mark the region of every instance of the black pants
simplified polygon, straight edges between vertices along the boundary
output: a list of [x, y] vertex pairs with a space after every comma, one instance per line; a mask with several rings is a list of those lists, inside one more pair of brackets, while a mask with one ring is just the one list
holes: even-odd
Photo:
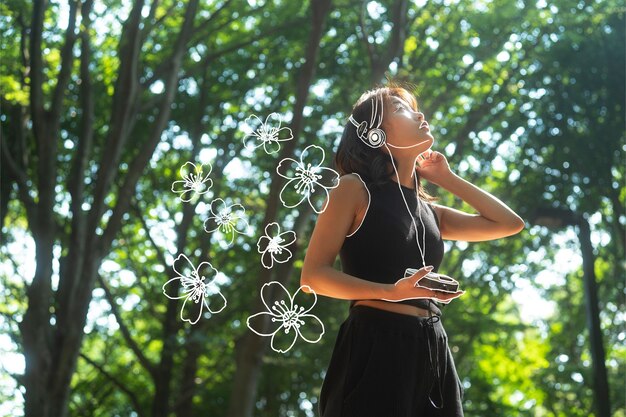
[[319, 399], [319, 417], [463, 417], [462, 403], [463, 391], [448, 345], [448, 339], [439, 316], [427, 317], [417, 317], [358, 305], [351, 308], [349, 316], [341, 325]]

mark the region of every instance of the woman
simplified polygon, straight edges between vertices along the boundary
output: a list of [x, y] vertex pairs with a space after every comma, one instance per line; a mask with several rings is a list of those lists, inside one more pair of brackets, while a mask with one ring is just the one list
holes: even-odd
[[[326, 210], [320, 214], [310, 240], [302, 269], [301, 284], [310, 286], [317, 294], [351, 301], [349, 315], [340, 328], [319, 399], [320, 417], [380, 417], [463, 416], [461, 403], [463, 391], [450, 351], [439, 307], [464, 293], [432, 290], [417, 283], [431, 270], [437, 272], [443, 256], [443, 239], [473, 241], [497, 239], [519, 233], [524, 227], [524, 221], [500, 200], [461, 178], [451, 171], [444, 154], [430, 150], [435, 141], [423, 114], [418, 109], [415, 97], [404, 88], [394, 85], [374, 89], [363, 94], [354, 106], [335, 157], [335, 165], [341, 175], [339, 183], [330, 193]], [[481, 214], [471, 214], [433, 203], [435, 199], [427, 194], [420, 183], [422, 178], [450, 191], [476, 209]], [[332, 268], [338, 253], [341, 259], [342, 273]], [[407, 268], [418, 269], [407, 273]]]

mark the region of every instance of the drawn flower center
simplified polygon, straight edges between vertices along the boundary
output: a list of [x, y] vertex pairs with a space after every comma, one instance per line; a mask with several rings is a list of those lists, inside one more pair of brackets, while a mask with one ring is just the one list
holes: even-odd
[[218, 224], [223, 225], [230, 225], [230, 224], [232, 220], [232, 213], [220, 213], [217, 218], [217, 220]]
[[271, 238], [267, 249], [270, 253], [281, 253], [283, 248], [279, 245], [285, 240], [280, 237], [281, 236], [278, 236]]
[[187, 188], [193, 189], [194, 191], [198, 191], [202, 189], [203, 185], [202, 176], [202, 172], [203, 171], [199, 170], [197, 175], [192, 173], [189, 173], [187, 177], [185, 178], [185, 182], [184, 186]]
[[296, 190], [298, 194], [303, 194], [309, 190], [313, 193], [315, 190], [314, 185], [318, 182], [316, 181], [323, 177], [314, 173], [311, 169], [311, 163], [308, 163], [306, 169], [299, 167], [297, 168], [296, 177], [300, 179], [296, 186]]
[[285, 329], [285, 333], [289, 333], [289, 330], [294, 326], [297, 330], [306, 323], [298, 317], [304, 312], [305, 308], [294, 304], [292, 310], [287, 306], [284, 300], [279, 301], [281, 302], [275, 301], [272, 309], [281, 317], [279, 318], [272, 317], [272, 322], [281, 321], [283, 322], [282, 327], [286, 328]]
[[259, 129], [258, 133], [260, 138], [263, 142], [270, 142], [275, 140], [276, 133], [276, 129], [269, 126], [264, 125]]
[[199, 277], [196, 271], [193, 271], [191, 275], [191, 282], [186, 283], [183, 281], [184, 288], [191, 287], [189, 298], [196, 303], [197, 303], [201, 300], [205, 290], [205, 276]]

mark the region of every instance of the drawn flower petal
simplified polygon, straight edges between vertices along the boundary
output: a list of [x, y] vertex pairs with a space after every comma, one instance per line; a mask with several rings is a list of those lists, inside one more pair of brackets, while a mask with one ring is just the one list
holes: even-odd
[[219, 198], [214, 198], [209, 205], [209, 210], [212, 215], [217, 216], [221, 213], [221, 211], [228, 207], [227, 206], [223, 199]]
[[297, 174], [301, 166], [300, 162], [295, 160], [291, 158], [283, 158], [279, 163], [276, 168], [276, 172], [281, 176], [288, 179], [293, 179], [297, 178]]
[[266, 236], [270, 237], [275, 237], [279, 235], [280, 233], [280, 225], [276, 222], [272, 222], [268, 224], [267, 224], [264, 229]]
[[194, 300], [191, 295], [187, 297], [183, 303], [180, 314], [181, 320], [186, 321], [192, 324], [196, 324], [201, 317], [204, 303], [200, 298]]
[[162, 287], [163, 294], [167, 297], [171, 299], [180, 299], [188, 296], [188, 293], [184, 292], [179, 295], [180, 289], [184, 288], [179, 281], [183, 278], [179, 276], [171, 279], [166, 282]]
[[[282, 315], [280, 306], [284, 306], [284, 308], [291, 308], [291, 296], [285, 287], [279, 281], [272, 281], [263, 285], [260, 293], [262, 301], [265, 306], [267, 311], [277, 316], [281, 316]], [[274, 303], [270, 303], [272, 299], [272, 293], [273, 295]]]
[[184, 253], [180, 253], [174, 261], [173, 266], [174, 271], [180, 276], [189, 278], [193, 276], [193, 272], [197, 269], [194, 266]]
[[274, 258], [272, 253], [267, 250], [262, 253], [261, 262], [262, 260], [262, 265], [267, 269], [269, 269], [273, 267]]
[[315, 174], [320, 177], [316, 179], [316, 183], [324, 187], [324, 188], [331, 189], [337, 187], [339, 184], [339, 174], [335, 170], [325, 167], [320, 166], [315, 169]]
[[[308, 293], [304, 292], [302, 288], [307, 288], [310, 292], [312, 289], [308, 286], [301, 286], [294, 294], [292, 298], [293, 307], [297, 314], [306, 314], [313, 308], [317, 301], [317, 296], [315, 292]], [[304, 307], [302, 311], [300, 311], [300, 307]]]
[[212, 171], [212, 164], [209, 162], [206, 163], [201, 165], [202, 169], [202, 172], [205, 174], [203, 178], [202, 177], [202, 182], [207, 182], [211, 181], [209, 187], [209, 189], [212, 184], [212, 180], [209, 179], [209, 177]]
[[244, 234], [248, 234], [249, 227], [250, 227], [246, 219], [242, 217], [240, 217], [235, 220], [235, 225], [234, 227], [237, 232], [237, 233]]
[[293, 231], [288, 231], [284, 232], [279, 235], [282, 240], [283, 238], [283, 240], [280, 245], [281, 247], [285, 247], [290, 245], [295, 242], [296, 238], [296, 233]]
[[271, 128], [272, 130], [276, 130], [280, 129], [282, 123], [282, 119], [279, 113], [275, 112], [272, 112], [266, 117], [265, 124], [267, 128]]
[[265, 152], [269, 154], [273, 154], [279, 151], [280, 149], [280, 145], [278, 141], [274, 140], [267, 140], [263, 142], [263, 144]]
[[202, 172], [202, 166], [197, 166], [193, 163], [191, 162], [186, 162], [180, 169], [180, 176], [185, 179], [189, 178], [192, 173], [194, 176]]
[[266, 251], [270, 242], [270, 238], [267, 236], [262, 236], [258, 239], [257, 246], [259, 253], [262, 253]]
[[315, 192], [308, 194], [308, 201], [314, 211], [318, 214], [324, 211], [328, 204], [329, 197], [329, 193], [327, 189], [319, 185], [315, 188]]
[[204, 295], [203, 300], [207, 309], [213, 314], [221, 312], [227, 305], [227, 301], [215, 283], [211, 282], [205, 286], [205, 291]]
[[258, 135], [258, 131], [261, 127], [263, 125], [263, 121], [257, 116], [252, 114], [246, 118], [244, 124], [242, 128], [247, 135]]
[[288, 328], [283, 326], [272, 336], [271, 341], [271, 345], [272, 349], [276, 351], [281, 353], [285, 353], [291, 349], [295, 343], [298, 335], [298, 331], [294, 327]]
[[234, 241], [235, 236], [236, 232], [232, 225], [222, 225], [221, 229], [220, 227], [220, 232], [224, 235], [224, 239], [227, 244], [227, 245], [231, 245]]
[[190, 184], [187, 181], [183, 180], [177, 180], [179, 181], [174, 181], [172, 184], [171, 191], [175, 192], [176, 193], [183, 193], [187, 192], [191, 190], [192, 189], [186, 185]]
[[292, 130], [288, 127], [281, 127], [276, 133], [276, 139], [274, 140], [281, 141], [285, 141], [293, 139], [293, 137]]
[[314, 167], [316, 168], [322, 165], [325, 155], [323, 148], [315, 145], [308, 145], [302, 152], [300, 156], [300, 162], [302, 166], [308, 169], [309, 163], [312, 169]]
[[237, 203], [230, 205], [230, 212], [234, 215], [232, 216], [241, 217], [245, 217], [245, 209], [241, 204]]
[[284, 206], [290, 208], [296, 207], [304, 201], [308, 194], [306, 191], [301, 193], [297, 193], [297, 187], [301, 186], [302, 181], [298, 179], [292, 179], [285, 184], [281, 190], [279, 197]]
[[272, 254], [274, 261], [278, 262], [279, 263], [284, 263], [288, 261], [292, 256], [292, 252], [288, 249], [281, 247], [279, 251], [275, 252]]
[[[311, 288], [307, 286], [301, 286], [292, 297], [284, 286], [279, 281], [272, 281], [263, 285], [260, 295], [263, 303], [268, 310], [251, 316], [247, 321], [249, 329], [262, 336], [271, 336], [271, 347], [275, 352], [285, 353], [293, 347], [299, 335], [304, 337], [306, 342], [313, 343], [319, 341], [324, 333], [323, 323], [316, 317], [305, 312], [311, 310], [317, 298], [316, 294], [311, 290], [312, 297], [308, 294], [304, 295], [303, 288]], [[301, 302], [301, 305], [295, 304], [294, 300]]]
[[253, 151], [260, 147], [265, 145], [265, 141], [256, 133], [244, 137], [243, 141], [244, 147], [250, 151]]
[[298, 329], [300, 336], [306, 341], [310, 343], [316, 343], [320, 340], [323, 335], [325, 331], [324, 326], [320, 319], [314, 315], [309, 314], [305, 314], [297, 317], [304, 322]]
[[[248, 317], [247, 321], [247, 325], [252, 331], [261, 336], [271, 336], [278, 331], [279, 331], [282, 326], [282, 321], [275, 316], [268, 312], [259, 312]], [[264, 321], [267, 320], [267, 328], [264, 332]]]
[[197, 272], [198, 276], [200, 279], [204, 278], [204, 282], [205, 284], [209, 283], [214, 280], [218, 272], [210, 263], [205, 261], [198, 265]]
[[221, 225], [217, 222], [217, 218], [216, 216], [212, 216], [208, 218], [207, 218], [204, 223], [204, 230], [208, 233], [212, 233], [216, 231]]

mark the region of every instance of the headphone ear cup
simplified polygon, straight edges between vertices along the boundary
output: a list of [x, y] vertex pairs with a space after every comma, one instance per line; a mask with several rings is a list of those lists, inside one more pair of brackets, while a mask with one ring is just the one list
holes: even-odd
[[367, 138], [370, 145], [371, 146], [375, 148], [382, 146], [386, 139], [386, 135], [384, 131], [382, 129], [376, 128], [372, 128], [374, 129], [370, 129], [367, 135]]

